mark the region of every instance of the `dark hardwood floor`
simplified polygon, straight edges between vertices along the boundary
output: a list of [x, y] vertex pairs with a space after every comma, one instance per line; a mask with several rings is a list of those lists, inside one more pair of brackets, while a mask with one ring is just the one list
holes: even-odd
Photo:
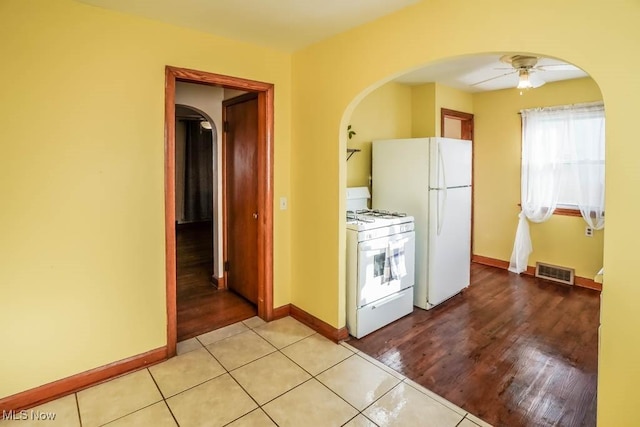
[[596, 426], [597, 361], [600, 294], [596, 291], [562, 285], [529, 277], [523, 277], [495, 268], [472, 263], [471, 286], [461, 294], [429, 311], [414, 308], [413, 313], [359, 340], [351, 337], [350, 344], [477, 416], [496, 426]]
[[177, 329], [178, 342], [221, 327], [255, 316], [258, 312], [255, 306], [240, 296], [230, 291], [222, 290], [218, 291], [211, 283], [211, 279], [213, 272], [213, 253], [212, 222], [203, 222], [179, 225], [176, 230], [177, 252]]

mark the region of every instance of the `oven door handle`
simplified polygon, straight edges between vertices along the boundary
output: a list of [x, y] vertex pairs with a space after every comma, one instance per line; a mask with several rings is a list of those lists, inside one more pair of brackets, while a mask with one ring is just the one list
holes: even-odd
[[[399, 242], [407, 243], [412, 235], [413, 231], [395, 234], [390, 236], [386, 236], [378, 238], [373, 241], [367, 241], [359, 243], [359, 250], [369, 251], [372, 250], [386, 250], [388, 243], [392, 242], [397, 244]], [[382, 246], [378, 243], [374, 243], [382, 240], [383, 238], [386, 245]]]

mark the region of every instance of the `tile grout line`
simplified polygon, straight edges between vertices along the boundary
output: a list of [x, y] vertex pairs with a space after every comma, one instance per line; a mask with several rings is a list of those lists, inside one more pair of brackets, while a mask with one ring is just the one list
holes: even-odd
[[[237, 420], [258, 409], [263, 411], [271, 421], [273, 421], [277, 427], [277, 423], [271, 418], [267, 412], [262, 409], [262, 405], [259, 404], [256, 400], [239, 382], [223, 364], [213, 355], [208, 347], [204, 346], [205, 350], [222, 366], [226, 373], [241, 389], [258, 407], [254, 409], [231, 421], [224, 425], [227, 425]], [[258, 360], [263, 358], [274, 353], [274, 352], [279, 350], [272, 345], [274, 344], [268, 343], [275, 348], [275, 351], [254, 360]], [[254, 331], [250, 327], [249, 330]], [[263, 339], [260, 335], [255, 333]], [[249, 363], [241, 366], [245, 366]], [[213, 343], [209, 345], [216, 344]], [[239, 369], [239, 367], [235, 369]]]
[[[415, 380], [395, 370], [375, 357], [366, 353], [363, 351], [358, 349], [358, 353], [357, 354], [361, 353], [376, 361], [389, 369], [391, 369], [403, 376], [402, 382], [416, 390], [422, 394], [430, 398], [434, 401], [438, 403], [459, 415], [458, 412], [443, 403], [424, 393], [419, 390], [410, 384], [405, 381], [408, 380], [412, 381], [434, 394], [438, 396], [445, 401], [450, 403], [455, 406], [461, 409], [465, 412], [463, 419], [468, 419], [467, 415], [471, 414], [472, 415], [469, 411], [462, 407], [457, 405], [454, 403], [428, 388], [422, 385]], [[352, 347], [357, 349], [355, 346], [350, 346]], [[363, 359], [368, 360], [364, 358], [364, 356]], [[472, 422], [472, 420], [468, 420]], [[368, 362], [372, 363], [371, 361]]]
[[[320, 384], [346, 403], [360, 413], [360, 411], [343, 398], [336, 393], [319, 380], [316, 375], [314, 375], [285, 354], [282, 350], [313, 336], [318, 333], [313, 333], [296, 341], [286, 345], [281, 348], [278, 348], [264, 337], [256, 332], [255, 333], [275, 348], [275, 351], [263, 356], [234, 369], [232, 370], [236, 370], [249, 364], [278, 352], [288, 360], [308, 374], [310, 377], [301, 383], [296, 385], [293, 387], [274, 397], [261, 405], [249, 393], [237, 380], [231, 373], [232, 372], [227, 370], [227, 372], [241, 388], [258, 406], [275, 424], [275, 422], [263, 407], [286, 394], [308, 382], [314, 379]], [[350, 356], [334, 364], [328, 368], [320, 372], [318, 375], [346, 360], [357, 354], [347, 348], [352, 353]], [[205, 346], [206, 350], [215, 358], [208, 348]], [[215, 344], [213, 343], [209, 345]]]
[[162, 400], [169, 411], [177, 426], [181, 425], [179, 424], [177, 419], [173, 413], [173, 412], [168, 404], [167, 399], [164, 395], [164, 394], [160, 388], [155, 378], [149, 369], [150, 368], [146, 368], [153, 381], [161, 395], [163, 399]]
[[[278, 350], [281, 353], [288, 359], [306, 372], [313, 378], [314, 378], [332, 368], [343, 362], [343, 361], [348, 359], [352, 357], [355, 353], [341, 360], [327, 368], [316, 374], [315, 375], [307, 370], [290, 357], [285, 354], [282, 350], [289, 347], [296, 343], [294, 343], [290, 345]], [[314, 335], [311, 335], [307, 337], [303, 339], [303, 340], [312, 336]], [[302, 341], [302, 340], [295, 342], [297, 343]]]
[[250, 413], [258, 409], [262, 410], [267, 416], [269, 419], [273, 421], [276, 425], [277, 427], [277, 423], [271, 418], [267, 412], [262, 409], [262, 405], [260, 405], [257, 401], [239, 382], [228, 370], [227, 373], [232, 379], [242, 390], [250, 399], [254, 401], [254, 402], [257, 406], [258, 407], [254, 409], [233, 420], [230, 423], [224, 424], [227, 425], [240, 419]]
[[82, 427], [82, 419], [79, 406], [78, 396], [77, 392], [75, 393], [73, 393], [75, 398], [77, 414], [78, 414], [78, 418], [80, 426], [81, 427]]
[[108, 422], [99, 425], [99, 427], [102, 427], [107, 426], [117, 421], [134, 414], [146, 409], [147, 409], [152, 406], [165, 401], [166, 400], [162, 399], [158, 401], [142, 407], [118, 417], [108, 421]]
[[[226, 374], [234, 381], [251, 400], [253, 400], [257, 407], [235, 419], [231, 420], [227, 425], [236, 421], [257, 409], [261, 409], [261, 406], [235, 378], [231, 373], [211, 352], [208, 346], [216, 343], [225, 339], [230, 338], [239, 334], [235, 334], [230, 336], [214, 342], [210, 344], [202, 346], [219, 365], [223, 368], [225, 372], [223, 373], [184, 390], [170, 397], [174, 397], [194, 388], [220, 377]], [[174, 415], [174, 419], [179, 427], [179, 424], [177, 420]], [[169, 408], [169, 406], [165, 398], [165, 402]], [[266, 355], [259, 358], [259, 359], [267, 356]], [[247, 328], [251, 331], [253, 329]], [[274, 354], [272, 352], [268, 354]]]
[[413, 385], [406, 382], [405, 380], [411, 381], [428, 391], [439, 397], [443, 400], [460, 409], [464, 411], [463, 419], [466, 418], [469, 413], [466, 409], [456, 405], [452, 402], [439, 395], [426, 387], [413, 380], [409, 378], [405, 377], [402, 382], [407, 386], [417, 391], [435, 402], [456, 413], [456, 414], [461, 415], [455, 410], [444, 403], [426, 393], [425, 393]]
[[[358, 354], [347, 348], [352, 354], [344, 359], [334, 364], [315, 375], [309, 372], [296, 362], [285, 354], [280, 349], [279, 351], [286, 357], [310, 375], [312, 375], [310, 379], [304, 382], [273, 399], [267, 403], [272, 401], [307, 382], [314, 379], [320, 384], [348, 405], [357, 411], [357, 414], [345, 423], [345, 424], [360, 414], [368, 420], [370, 419], [362, 412], [367, 408], [372, 405], [393, 389], [403, 381], [394, 376], [395, 379], [399, 381], [396, 385], [386, 392], [373, 402], [367, 406], [361, 411], [319, 379], [316, 377], [331, 369], [349, 359], [350, 359]], [[384, 372], [384, 370], [367, 360], [361, 357], [364, 360]]]
[[152, 379], [163, 400], [165, 400], [167, 399], [158, 384], [155, 378], [149, 368], [145, 368]]
[[[403, 382], [406, 377], [404, 374], [402, 374], [394, 369], [378, 361], [374, 358], [365, 354], [364, 355], [368, 357], [363, 357], [363, 355], [359, 353], [356, 353], [357, 356], [374, 366], [384, 371], [390, 375]], [[390, 370], [399, 375], [403, 378], [401, 379], [399, 378], [395, 375], [387, 371]], [[368, 359], [373, 359], [373, 361]], [[383, 366], [378, 366], [381, 365]]]
[[373, 405], [395, 389], [401, 384], [404, 382], [400, 381], [384, 393], [378, 398], [363, 408], [360, 412], [363, 416], [368, 419], [364, 413], [364, 411], [371, 407]]
[[[227, 373], [240, 388], [257, 406], [257, 407], [224, 425], [228, 425], [240, 419], [257, 410], [261, 411], [273, 422], [277, 425], [275, 421], [267, 412], [264, 407], [274, 401], [298, 388], [312, 380], [316, 380], [324, 389], [328, 390], [346, 404], [358, 413], [345, 422], [348, 423], [361, 415], [367, 420], [377, 426], [377, 424], [369, 419], [364, 412], [394, 390], [401, 384], [410, 387], [429, 399], [460, 416], [461, 414], [439, 401], [409, 384], [406, 380], [414, 381], [412, 379], [397, 371], [373, 357], [352, 346], [341, 346], [351, 353], [349, 356], [333, 364], [314, 375], [282, 351], [306, 339], [313, 337], [317, 332], [311, 334], [300, 338], [279, 348], [255, 330], [264, 326], [264, 324], [260, 325], [256, 328], [252, 328], [248, 326], [241, 321], [240, 323], [248, 329], [237, 333], [205, 345], [195, 336], [196, 340], [204, 347], [211, 357], [223, 367], [225, 373]], [[354, 356], [359, 355], [359, 359], [367, 362], [371, 365], [394, 378], [397, 382], [394, 386], [382, 394], [376, 399], [361, 410], [357, 408], [320, 380], [317, 377]], [[261, 404], [245, 389], [231, 373], [252, 363], [265, 358], [278, 352], [294, 365], [311, 377]], [[220, 342], [250, 331], [253, 332], [263, 340], [275, 349], [269, 353], [229, 370], [216, 358], [209, 347], [214, 345]], [[182, 391], [173, 396], [178, 395], [223, 375], [222, 374]], [[461, 408], [465, 413], [460, 421], [456, 426], [465, 419], [467, 419], [468, 412]], [[164, 398], [165, 403], [168, 407], [167, 398]], [[174, 415], [174, 420], [177, 422]]]
[[[271, 419], [268, 413], [263, 408], [263, 406], [268, 404], [299, 387], [308, 382], [314, 379], [326, 389], [343, 401], [349, 406], [358, 412], [346, 423], [360, 414], [368, 420], [369, 419], [364, 413], [354, 406], [344, 398], [321, 381], [317, 376], [323, 373], [358, 354], [351, 349], [346, 347], [343, 348], [351, 352], [351, 355], [339, 361], [315, 375], [308, 371], [291, 358], [286, 355], [282, 350], [313, 336], [319, 334], [315, 332], [309, 335], [284, 346], [281, 348], [276, 347], [276, 351], [282, 354], [286, 358], [312, 377], [273, 398], [261, 405], [238, 383], [245, 393], [247, 393], [265, 413]], [[398, 380], [398, 383], [389, 390], [381, 395], [380, 397], [370, 404], [365, 407], [363, 411], [376, 402], [404, 381], [398, 378], [361, 356], [359, 357], [361, 359]], [[275, 347], [273, 343], [270, 342], [264, 337], [257, 332], [255, 333]], [[229, 370], [228, 372], [230, 376], [235, 379]], [[267, 356], [263, 356], [254, 360], [255, 361]], [[253, 362], [253, 360], [244, 365], [245, 366]], [[274, 354], [272, 352], [268, 355]], [[271, 420], [275, 423], [275, 420]]]
[[180, 427], [180, 424], [177, 419], [175, 415], [168, 404], [167, 400], [165, 398], [163, 401], [168, 410], [175, 422], [178, 427]]
[[[268, 344], [272, 345], [272, 347], [274, 347], [274, 351], [272, 351], [267, 354], [260, 356], [255, 359], [251, 361], [238, 366], [230, 370], [225, 367], [213, 354], [207, 346], [204, 347], [207, 352], [226, 370], [229, 375], [231, 375], [231, 372], [241, 368], [250, 364], [256, 361], [264, 358], [271, 355], [276, 352], [279, 351], [274, 345], [267, 341]], [[213, 343], [209, 345], [212, 345], [216, 343]]]
[[[108, 422], [101, 424], [100, 423], [100, 427], [109, 425], [117, 421], [130, 415], [134, 414], [150, 407], [161, 402], [165, 402], [166, 405], [166, 400], [162, 392], [156, 382], [155, 379], [151, 373], [148, 368], [142, 368], [148, 372], [160, 394], [161, 400], [152, 403], [120, 416], [108, 421]], [[141, 370], [135, 372], [143, 371]]]

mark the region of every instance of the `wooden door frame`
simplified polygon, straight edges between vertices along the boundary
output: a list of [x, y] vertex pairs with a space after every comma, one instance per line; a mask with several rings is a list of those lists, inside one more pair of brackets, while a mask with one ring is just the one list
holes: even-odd
[[461, 126], [462, 139], [467, 139], [472, 141], [472, 153], [471, 176], [472, 189], [471, 200], [471, 229], [470, 248], [472, 256], [473, 252], [474, 241], [473, 237], [474, 227], [474, 200], [475, 187], [473, 184], [475, 158], [474, 141], [474, 115], [472, 114], [444, 108], [441, 108], [441, 136], [444, 137], [445, 131], [445, 118], [449, 118], [461, 121], [461, 122], [469, 124], [470, 122], [470, 126], [466, 131], [466, 136], [464, 126]]
[[[177, 336], [177, 280], [175, 214], [175, 99], [176, 81], [187, 82], [254, 92], [258, 94], [258, 145], [257, 149], [258, 207], [259, 220], [258, 227], [258, 316], [267, 321], [273, 319], [273, 138], [274, 116], [274, 88], [273, 84], [166, 65], [165, 72], [165, 228], [165, 249], [167, 320], [167, 352], [169, 358], [176, 354]], [[226, 247], [226, 230], [223, 229], [223, 248]], [[223, 194], [226, 190], [226, 183], [222, 182]], [[226, 210], [223, 199], [222, 213]]]

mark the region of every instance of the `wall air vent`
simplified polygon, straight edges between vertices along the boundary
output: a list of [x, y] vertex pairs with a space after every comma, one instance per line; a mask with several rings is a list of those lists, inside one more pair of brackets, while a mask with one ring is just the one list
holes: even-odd
[[561, 283], [569, 285], [574, 285], [574, 276], [575, 274], [574, 269], [541, 263], [537, 262], [536, 264], [535, 277], [537, 277]]

